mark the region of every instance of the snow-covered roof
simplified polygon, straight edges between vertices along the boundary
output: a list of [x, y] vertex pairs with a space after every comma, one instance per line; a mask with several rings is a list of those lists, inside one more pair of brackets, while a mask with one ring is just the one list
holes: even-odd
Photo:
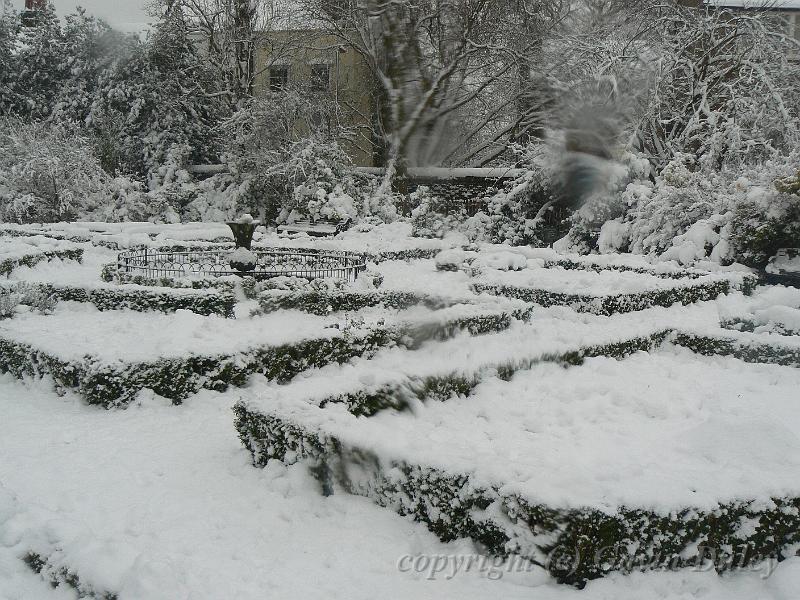
[[783, 11], [791, 11], [800, 10], [800, 0], [705, 0], [705, 5], [726, 8], [763, 9]]

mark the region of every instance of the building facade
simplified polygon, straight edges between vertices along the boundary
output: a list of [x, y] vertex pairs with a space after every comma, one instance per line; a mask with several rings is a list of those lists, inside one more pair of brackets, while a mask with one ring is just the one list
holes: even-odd
[[300, 30], [271, 31], [265, 34], [255, 53], [256, 75], [254, 94], [292, 90], [311, 95], [315, 101], [330, 103], [330, 109], [337, 124], [348, 132], [339, 141], [356, 166], [374, 166], [373, 121], [375, 111], [374, 102], [374, 82], [369, 67], [353, 46], [343, 42], [340, 38], [320, 30]]

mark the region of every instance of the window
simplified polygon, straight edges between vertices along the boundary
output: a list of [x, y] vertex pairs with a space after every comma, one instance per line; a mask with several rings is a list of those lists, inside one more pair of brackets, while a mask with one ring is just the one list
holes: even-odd
[[311, 90], [317, 92], [326, 92], [329, 90], [330, 80], [330, 65], [311, 65]]
[[271, 92], [279, 92], [285, 89], [288, 85], [289, 71], [287, 66], [278, 66], [276, 67], [271, 67], [269, 71], [269, 86]]

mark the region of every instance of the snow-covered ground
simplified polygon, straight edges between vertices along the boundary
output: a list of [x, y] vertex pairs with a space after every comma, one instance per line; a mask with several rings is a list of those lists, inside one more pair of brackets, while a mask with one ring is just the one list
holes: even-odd
[[[453, 561], [478, 557], [470, 540], [443, 543], [424, 526], [373, 505], [368, 499], [338, 493], [326, 498], [303, 464], [254, 469], [233, 425], [232, 406], [242, 398], [268, 407], [316, 411], [343, 438], [453, 469], [470, 470], [479, 480], [514, 483], [527, 495], [562, 504], [630, 502], [664, 509], [685, 504], [702, 507], [724, 499], [798, 493], [796, 390], [800, 381], [797, 369], [698, 356], [670, 346], [620, 360], [597, 358], [570, 369], [544, 363], [504, 381], [491, 376], [495, 365], [676, 329], [706, 331], [800, 346], [795, 336], [725, 331], [718, 324], [730, 316], [750, 315], [768, 323], [793, 324], [800, 296], [784, 288], [760, 288], [752, 298], [736, 293], [719, 300], [604, 317], [558, 307], [533, 309], [531, 320], [497, 333], [424, 343], [419, 349], [387, 348], [373, 357], [307, 371], [286, 387], [256, 377], [248, 387], [220, 393], [203, 390], [178, 406], [145, 390], [125, 411], [89, 407], [70, 391], [59, 397], [48, 380], [19, 380], [0, 374], [0, 599], [76, 598], [75, 591], [64, 585], [52, 589], [19, 558], [34, 551], [76, 574], [83, 585], [118, 594], [119, 600], [310, 598], [505, 598], [650, 600], [765, 600], [794, 598], [800, 585], [800, 558], [787, 559], [766, 579], [763, 572], [660, 572], [609, 576], [580, 590], [558, 585], [540, 568], [485, 559], [466, 570]], [[0, 324], [0, 333], [61, 356], [131, 361], [191, 354], [218, 354], [310, 337], [338, 335], [353, 316], [370, 323], [426, 322], [493, 311], [491, 303], [456, 306], [442, 311], [366, 309], [356, 315], [319, 317], [290, 310], [251, 318], [252, 303], [240, 303], [235, 320], [186, 313], [99, 312], [91, 306], [64, 301], [49, 316], [23, 312]], [[553, 290], [601, 294], [683, 284], [651, 275], [541, 268], [559, 257], [550, 250], [485, 247], [482, 278], [494, 269], [498, 280], [529, 277]], [[484, 380], [471, 395], [358, 420], [334, 405], [321, 412], [313, 402], [327, 396], [446, 373], [484, 371]], [[83, 247], [84, 263], [58, 259], [15, 269], [7, 279], [101, 288], [100, 269], [117, 255], [106, 247], [42, 237], [0, 238], [6, 248]], [[230, 239], [228, 227], [193, 224], [174, 226], [93, 223], [47, 226], [46, 233], [111, 241], [125, 247]], [[438, 296], [475, 298], [468, 273], [436, 271], [435, 260], [389, 261], [370, 267], [384, 276], [383, 289], [410, 290]], [[288, 239], [260, 233], [259, 244], [370, 251], [449, 248], [453, 240], [415, 240], [401, 223], [392, 230], [349, 232], [335, 240]], [[653, 265], [641, 257], [606, 256], [587, 259], [592, 264], [676, 274], [676, 265]], [[446, 570], [433, 573], [433, 560], [446, 558]], [[528, 482], [534, 470], [545, 486]]]
[[366, 499], [345, 495], [321, 496], [318, 486], [302, 466], [254, 469], [232, 426], [230, 408], [239, 395], [202, 392], [177, 408], [150, 396], [125, 411], [106, 411], [82, 405], [75, 396], [58, 397], [44, 385], [19, 382], [0, 376], [0, 413], [4, 417], [0, 444], [0, 598], [35, 600], [76, 597], [68, 588], [51, 589], [15, 557], [30, 550], [49, 553], [98, 588], [115, 590], [121, 600], [309, 598], [332, 599], [508, 598], [642, 600], [659, 599], [758, 600], [793, 598], [800, 581], [800, 558], [784, 562], [766, 581], [755, 571], [720, 577], [713, 573], [693, 572], [637, 574], [592, 582], [582, 591], [553, 583], [542, 571], [519, 572], [502, 564], [481, 573], [477, 567], [449, 578], [447, 573], [406, 571], [404, 556], [474, 556], [475, 550], [467, 541], [442, 544], [425, 527], [371, 505]]

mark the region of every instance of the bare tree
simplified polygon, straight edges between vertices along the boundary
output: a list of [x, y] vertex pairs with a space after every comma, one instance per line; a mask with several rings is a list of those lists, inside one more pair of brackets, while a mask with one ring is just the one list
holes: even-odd
[[[303, 5], [310, 18], [357, 50], [369, 67], [375, 82], [375, 125], [386, 168], [384, 188], [388, 187], [395, 176], [411, 166], [439, 165], [445, 162], [467, 162], [486, 153], [492, 144], [532, 125], [515, 115], [523, 105], [516, 98], [528, 92], [526, 84], [519, 81], [526, 71], [523, 63], [531, 64], [530, 54], [541, 44], [538, 38], [550, 18], [533, 5], [561, 6], [560, 2], [540, 0], [360, 0], [345, 5], [327, 0], [304, 0]], [[488, 130], [493, 141], [485, 144], [483, 137]]]

